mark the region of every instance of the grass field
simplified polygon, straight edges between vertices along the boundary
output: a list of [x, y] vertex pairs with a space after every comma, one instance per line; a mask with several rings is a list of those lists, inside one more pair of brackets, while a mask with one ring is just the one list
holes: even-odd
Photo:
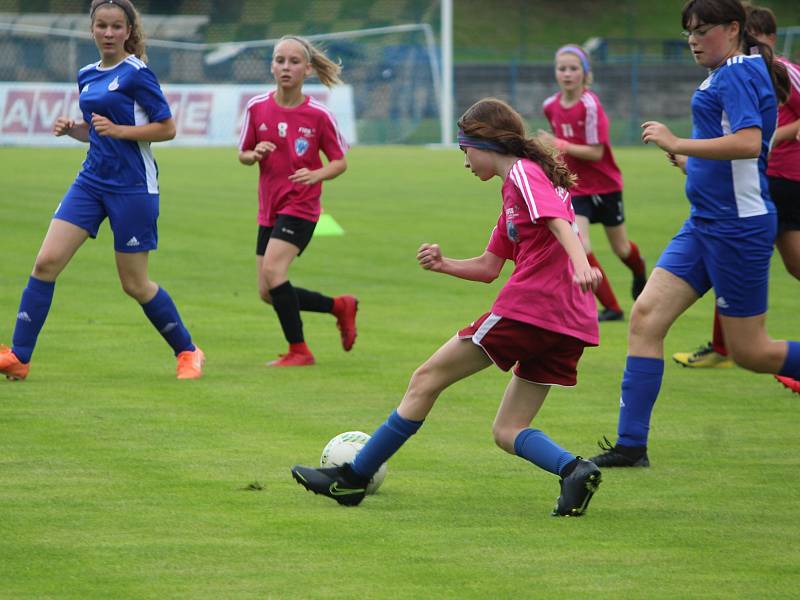
[[[288, 474], [292, 463], [314, 464], [328, 439], [346, 430], [373, 431], [400, 400], [412, 370], [459, 328], [488, 309], [502, 281], [488, 286], [424, 272], [415, 265], [415, 250], [422, 241], [437, 241], [451, 257], [480, 254], [499, 210], [499, 182], [481, 184], [462, 168], [458, 151], [391, 148], [354, 148], [348, 173], [325, 187], [324, 205], [346, 231], [345, 237], [317, 237], [292, 271], [294, 283], [331, 294], [354, 293], [360, 298], [358, 343], [350, 354], [342, 353], [332, 317], [306, 315], [305, 333], [319, 363], [311, 369], [268, 370], [263, 364], [285, 349], [276, 317], [257, 297], [254, 265], [256, 172], [237, 165], [233, 149], [158, 149], [162, 194], [159, 251], [151, 256], [151, 275], [173, 295], [194, 338], [207, 354], [206, 374], [200, 381], [176, 382], [172, 354], [116, 280], [109, 229], [83, 247], [57, 284], [55, 300], [25, 383], [0, 382], [0, 597], [5, 598], [681, 598], [797, 598], [799, 578], [798, 400], [769, 377], [735, 369], [693, 373], [668, 363], [652, 429], [649, 470], [608, 470], [586, 518], [557, 520], [548, 516], [558, 492], [558, 479], [494, 448], [489, 428], [508, 375], [492, 368], [446, 391], [420, 433], [392, 460], [381, 492], [352, 510], [303, 491]], [[79, 167], [82, 151], [2, 148], [0, 216], [0, 341], [10, 342], [19, 297], [52, 212]], [[601, 325], [602, 346], [585, 353], [576, 389], [554, 389], [535, 423], [570, 450], [590, 456], [600, 435], [614, 437], [620, 380], [626, 350], [624, 322]], [[688, 212], [680, 175], [655, 151], [635, 148], [617, 152], [626, 180], [627, 226], [651, 265]], [[768, 326], [775, 337], [799, 338], [797, 284], [774, 260]], [[710, 337], [712, 302], [707, 296], [678, 321], [666, 342], [666, 353], [693, 348]], [[628, 312], [628, 273], [594, 229], [595, 249]]]

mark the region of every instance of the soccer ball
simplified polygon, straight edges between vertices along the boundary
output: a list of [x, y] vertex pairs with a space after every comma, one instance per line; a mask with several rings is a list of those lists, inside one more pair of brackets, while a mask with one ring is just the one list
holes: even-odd
[[[328, 442], [321, 454], [320, 467], [331, 467], [340, 466], [345, 463], [352, 463], [359, 452], [371, 437], [367, 434], [359, 431], [352, 431], [338, 434]], [[366, 487], [366, 494], [374, 494], [384, 481], [387, 471], [387, 466], [385, 462], [374, 475]]]

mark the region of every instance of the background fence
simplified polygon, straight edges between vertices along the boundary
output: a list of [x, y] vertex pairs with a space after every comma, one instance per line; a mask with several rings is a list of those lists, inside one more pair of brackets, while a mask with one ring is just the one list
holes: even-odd
[[[140, 0], [136, 3], [144, 16], [150, 65], [164, 84], [270, 84], [269, 61], [272, 40], [290, 32], [317, 38], [331, 56], [342, 61], [346, 81], [352, 86], [359, 143], [426, 143], [439, 141], [439, 1], [435, 0]], [[678, 32], [681, 0], [667, 0], [657, 3], [629, 0], [615, 2], [575, 0], [568, 5], [548, 1], [498, 0], [490, 5], [476, 0], [454, 0], [455, 115], [482, 96], [492, 95], [509, 100], [536, 127], [543, 126], [541, 102], [556, 90], [551, 61], [555, 48], [568, 41], [585, 43], [591, 50], [597, 91], [612, 121], [612, 136], [614, 143], [635, 143], [638, 139], [638, 124], [646, 118], [665, 121], [681, 134], [689, 132], [689, 98], [705, 73], [693, 61]], [[78, 67], [97, 60], [97, 51], [88, 33], [87, 0], [0, 0], [0, 80], [26, 82], [73, 82]], [[777, 49], [800, 62], [800, 13], [796, 0], [764, 2], [775, 10], [782, 27]]]

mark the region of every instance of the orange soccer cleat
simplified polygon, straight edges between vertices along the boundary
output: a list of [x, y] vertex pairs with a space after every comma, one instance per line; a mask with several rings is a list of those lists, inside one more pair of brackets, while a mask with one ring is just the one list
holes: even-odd
[[310, 353], [290, 352], [279, 355], [278, 359], [267, 363], [267, 366], [274, 367], [287, 367], [310, 366], [315, 364], [314, 356]]
[[0, 345], [0, 373], [4, 374], [8, 380], [24, 380], [28, 375], [30, 364], [21, 362], [11, 349], [4, 345]]
[[197, 346], [194, 351], [186, 351], [182, 352], [177, 355], [177, 361], [176, 374], [178, 379], [199, 379], [202, 375], [202, 369], [205, 362], [205, 357], [203, 351]]
[[334, 304], [333, 313], [337, 320], [337, 326], [340, 331], [342, 347], [346, 351], [350, 351], [354, 344], [357, 335], [356, 322], [356, 315], [358, 308], [358, 300], [353, 296], [345, 295], [334, 298]]
[[774, 375], [775, 379], [783, 385], [790, 390], [795, 393], [800, 394], [800, 381], [786, 376]]

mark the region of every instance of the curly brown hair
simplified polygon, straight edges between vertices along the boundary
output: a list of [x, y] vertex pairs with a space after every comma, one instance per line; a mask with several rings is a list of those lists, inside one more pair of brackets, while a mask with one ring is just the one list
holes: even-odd
[[527, 158], [541, 167], [554, 186], [568, 189], [574, 185], [576, 178], [564, 163], [556, 149], [543, 144], [536, 139], [527, 137], [524, 121], [519, 113], [505, 102], [496, 98], [483, 98], [467, 109], [458, 121], [458, 125], [467, 135], [489, 140], [498, 144], [512, 155]]

